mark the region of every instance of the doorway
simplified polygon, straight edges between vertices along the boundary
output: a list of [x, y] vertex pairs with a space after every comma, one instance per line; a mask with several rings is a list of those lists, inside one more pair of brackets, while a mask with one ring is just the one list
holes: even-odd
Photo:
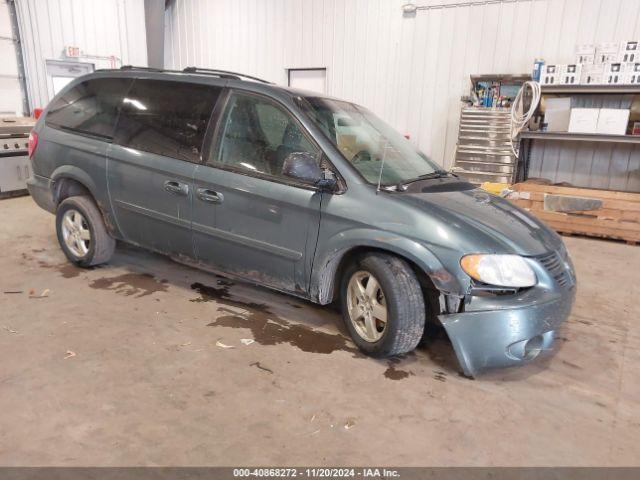
[[90, 63], [70, 61], [46, 60], [47, 74], [51, 81], [53, 92], [52, 97], [58, 93], [71, 81], [76, 77], [91, 73], [95, 70], [94, 64]]
[[305, 68], [303, 69], [288, 69], [288, 86], [293, 88], [326, 94], [326, 68]]

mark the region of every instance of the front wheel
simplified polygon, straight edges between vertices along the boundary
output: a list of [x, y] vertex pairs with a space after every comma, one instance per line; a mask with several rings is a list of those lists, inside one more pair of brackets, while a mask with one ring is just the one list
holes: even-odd
[[101, 213], [92, 199], [88, 196], [74, 196], [66, 199], [58, 206], [56, 213], [56, 226], [58, 241], [64, 253], [71, 262], [81, 267], [87, 267], [107, 262], [113, 254], [115, 247], [115, 241], [108, 233]]
[[395, 256], [378, 253], [372, 253], [364, 256], [348, 267], [344, 273], [341, 284], [341, 298], [343, 318], [353, 340], [364, 353], [374, 357], [386, 357], [410, 352], [417, 346], [423, 335], [425, 324], [425, 302], [419, 282], [415, 274], [406, 262]]

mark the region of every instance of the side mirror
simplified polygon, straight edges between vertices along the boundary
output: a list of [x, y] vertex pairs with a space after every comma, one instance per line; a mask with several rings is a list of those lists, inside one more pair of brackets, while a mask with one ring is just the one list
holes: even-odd
[[322, 171], [318, 164], [318, 161], [315, 155], [307, 152], [292, 152], [285, 158], [282, 169], [282, 174], [289, 177], [309, 183], [314, 184], [323, 178]]
[[333, 173], [327, 170], [323, 170], [318, 164], [316, 156], [308, 152], [292, 152], [285, 158], [282, 169], [282, 174], [289, 177], [311, 184], [323, 191], [334, 191], [337, 185], [337, 181]]
[[322, 178], [314, 184], [322, 191], [331, 193], [336, 191], [338, 187], [338, 182], [334, 172], [328, 169], [324, 169]]

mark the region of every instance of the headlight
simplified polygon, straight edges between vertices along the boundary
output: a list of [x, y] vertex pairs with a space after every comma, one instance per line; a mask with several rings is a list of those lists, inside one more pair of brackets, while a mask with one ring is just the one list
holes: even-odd
[[509, 287], [529, 287], [535, 285], [537, 281], [535, 273], [523, 258], [517, 255], [473, 254], [462, 257], [461, 262], [461, 267], [468, 275], [477, 280], [490, 285]]

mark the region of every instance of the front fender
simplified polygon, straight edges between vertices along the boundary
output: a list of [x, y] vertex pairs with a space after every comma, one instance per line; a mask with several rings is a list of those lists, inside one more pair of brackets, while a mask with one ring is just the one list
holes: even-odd
[[359, 228], [341, 232], [319, 243], [313, 265], [311, 280], [311, 298], [321, 304], [326, 304], [332, 302], [336, 285], [336, 273], [344, 256], [354, 249], [363, 247], [386, 251], [407, 259], [417, 265], [432, 281], [436, 288], [445, 293], [460, 294], [465, 290], [456, 277], [449, 272], [435, 254], [425, 244], [389, 232], [363, 228]]

